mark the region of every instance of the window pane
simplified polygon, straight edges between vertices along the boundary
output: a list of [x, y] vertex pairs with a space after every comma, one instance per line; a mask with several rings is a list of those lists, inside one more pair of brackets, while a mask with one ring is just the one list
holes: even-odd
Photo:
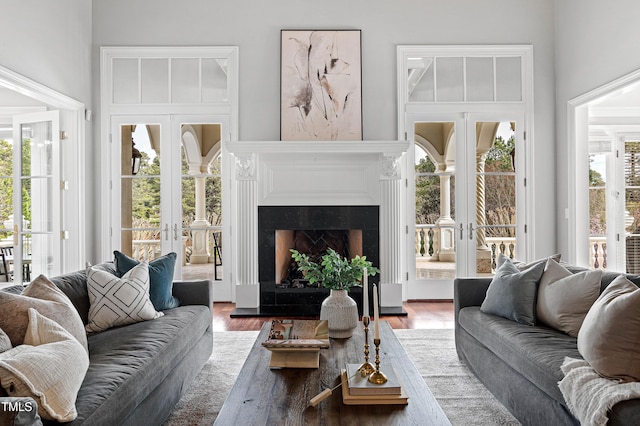
[[422, 58], [408, 58], [408, 80], [409, 102], [434, 102], [434, 84], [433, 80], [434, 74], [434, 68], [433, 66], [434, 58], [428, 57]]
[[228, 60], [226, 59], [202, 58], [202, 102], [222, 102], [228, 100], [227, 68]]
[[521, 88], [522, 84], [521, 67], [521, 57], [498, 57], [496, 60], [496, 83], [497, 101], [522, 101], [522, 92]]
[[142, 103], [169, 103], [169, 78], [168, 59], [141, 59], [141, 99]]
[[464, 100], [463, 58], [459, 57], [450, 58], [446, 57], [444, 58], [436, 58], [436, 101], [441, 102], [460, 102]]
[[493, 58], [475, 58], [467, 58], [466, 63], [467, 95], [467, 101], [494, 101], [494, 81]]
[[174, 103], [200, 103], [200, 76], [199, 78], [200, 65], [198, 59], [172, 59], [171, 64], [171, 88], [172, 92], [171, 101]]
[[113, 103], [118, 104], [128, 104], [139, 103], [139, 88], [138, 59], [126, 59], [122, 58], [113, 60]]

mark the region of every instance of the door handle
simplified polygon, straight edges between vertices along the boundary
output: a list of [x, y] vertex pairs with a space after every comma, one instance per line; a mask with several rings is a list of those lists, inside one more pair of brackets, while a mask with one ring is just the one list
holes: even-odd
[[168, 240], [169, 238], [169, 225], [167, 224], [165, 224], [165, 230], [164, 228], [165, 236], [165, 240]]
[[472, 240], [473, 240], [473, 230], [474, 232], [473, 224], [471, 223], [469, 223], [469, 239]]
[[460, 239], [461, 241], [464, 237], [463, 236], [464, 229], [463, 231], [463, 225], [464, 224], [460, 223]]
[[174, 240], [177, 241], [178, 239], [178, 229], [177, 224], [174, 224]]

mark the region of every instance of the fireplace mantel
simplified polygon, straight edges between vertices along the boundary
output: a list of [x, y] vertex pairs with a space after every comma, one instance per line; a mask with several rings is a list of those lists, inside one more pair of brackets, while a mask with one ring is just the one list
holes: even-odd
[[223, 143], [223, 160], [228, 169], [223, 175], [223, 187], [231, 189], [231, 196], [222, 198], [228, 204], [224, 214], [231, 218], [233, 231], [226, 241], [230, 241], [234, 251], [226, 260], [231, 268], [237, 308], [259, 313], [258, 242], [257, 206], [314, 206], [377, 205], [380, 209], [380, 267], [381, 305], [389, 312], [402, 310], [406, 233], [401, 232], [406, 225], [406, 201], [405, 186], [402, 180], [406, 173], [406, 152], [410, 144], [405, 141], [236, 141]]

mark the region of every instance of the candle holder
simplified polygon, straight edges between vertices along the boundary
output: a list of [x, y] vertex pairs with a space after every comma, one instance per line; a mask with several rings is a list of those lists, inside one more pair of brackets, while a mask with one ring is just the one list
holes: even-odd
[[387, 382], [387, 377], [380, 370], [380, 358], [379, 353], [380, 339], [375, 339], [374, 337], [374, 342], [376, 354], [375, 365], [375, 371], [369, 376], [368, 381], [374, 384], [383, 384]]
[[370, 320], [370, 316], [363, 316], [362, 320], [364, 327], [365, 336], [364, 339], [364, 355], [365, 361], [359, 368], [360, 373], [363, 378], [372, 374], [375, 370], [374, 366], [369, 362], [369, 343], [368, 336]]

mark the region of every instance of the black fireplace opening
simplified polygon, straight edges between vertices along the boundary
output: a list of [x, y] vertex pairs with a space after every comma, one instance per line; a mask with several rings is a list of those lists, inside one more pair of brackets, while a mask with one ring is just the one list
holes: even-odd
[[[260, 301], [260, 315], [270, 315], [319, 316], [321, 303], [329, 293], [329, 289], [315, 285], [310, 285], [297, 270], [297, 264], [291, 258], [290, 250], [295, 249], [310, 256], [314, 260], [319, 260], [326, 251], [331, 248], [347, 258], [352, 258], [357, 255], [364, 256], [379, 269], [379, 206], [258, 206], [258, 238]], [[348, 293], [357, 302], [359, 312], [362, 313], [362, 288], [353, 286]], [[379, 283], [379, 275], [369, 277], [369, 283]], [[372, 293], [368, 300], [373, 301]], [[372, 286], [368, 286], [371, 293]]]

